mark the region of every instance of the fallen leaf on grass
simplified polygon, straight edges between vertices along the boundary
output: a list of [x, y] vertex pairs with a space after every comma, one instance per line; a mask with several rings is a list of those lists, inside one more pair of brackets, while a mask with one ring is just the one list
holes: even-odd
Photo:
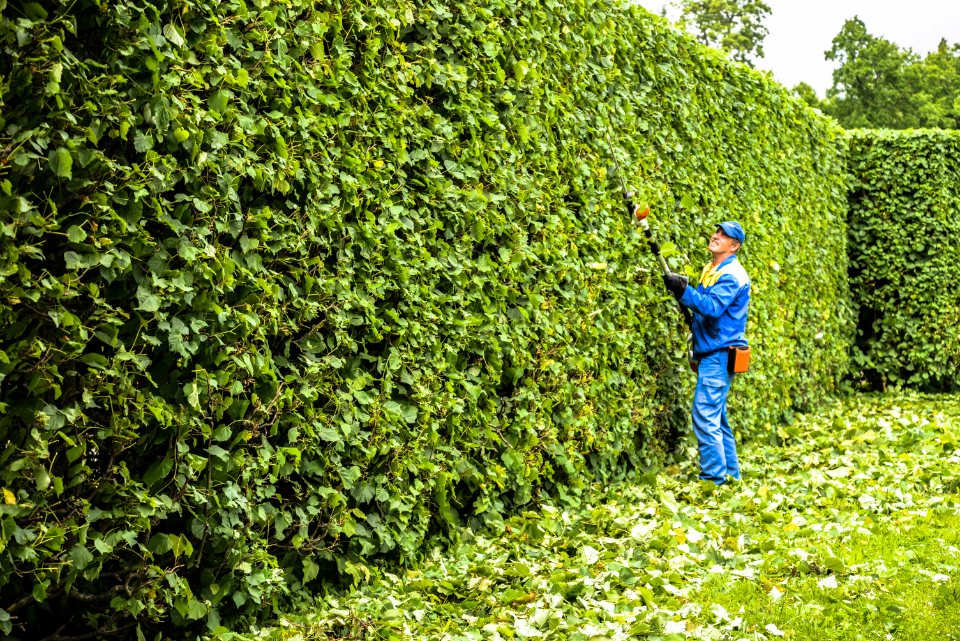
[[826, 589], [835, 589], [839, 587], [837, 580], [835, 576], [832, 575], [821, 579], [818, 582], [818, 587]]

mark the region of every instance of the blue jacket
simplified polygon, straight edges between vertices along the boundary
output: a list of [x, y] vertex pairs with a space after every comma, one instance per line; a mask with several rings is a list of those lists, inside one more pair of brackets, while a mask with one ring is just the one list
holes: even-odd
[[704, 268], [697, 288], [688, 286], [679, 301], [693, 312], [693, 347], [694, 357], [699, 359], [706, 355], [729, 346], [748, 346], [745, 334], [750, 293], [750, 280], [735, 254], [725, 260], [715, 269], [710, 262]]

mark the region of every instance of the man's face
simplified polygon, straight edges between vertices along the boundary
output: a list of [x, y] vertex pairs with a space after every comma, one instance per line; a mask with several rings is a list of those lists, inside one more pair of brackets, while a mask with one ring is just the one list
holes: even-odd
[[711, 252], [715, 255], [720, 255], [734, 252], [739, 248], [740, 244], [737, 240], [732, 238], [725, 233], [721, 228], [717, 228], [709, 240], [708, 247]]

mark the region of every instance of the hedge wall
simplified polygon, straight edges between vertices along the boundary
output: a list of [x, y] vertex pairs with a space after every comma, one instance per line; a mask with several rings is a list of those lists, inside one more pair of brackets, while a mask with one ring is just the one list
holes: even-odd
[[854, 372], [861, 383], [874, 388], [901, 385], [927, 391], [957, 391], [960, 387], [960, 292], [952, 280], [957, 271], [955, 246], [960, 233], [960, 131], [920, 130], [903, 132], [884, 130], [860, 130], [850, 132], [850, 183], [849, 234], [851, 287], [859, 312], [857, 343], [853, 356]]
[[843, 375], [852, 316], [846, 303], [844, 141], [837, 128], [793, 100], [774, 82], [699, 46], [642, 10], [613, 0], [380, 0], [375, 2], [78, 0], [67, 4], [7, 1], [2, 10], [0, 161], [0, 486], [0, 629], [10, 635], [150, 632], [165, 624], [216, 629], [344, 576], [362, 580], [368, 558], [409, 559], [427, 536], [463, 524], [496, 526], [504, 512], [534, 500], [540, 490], [573, 496], [588, 476], [610, 479], [653, 464], [685, 424], [692, 378], [685, 370], [682, 327], [643, 244], [622, 213], [610, 154], [654, 209], [653, 224], [676, 264], [699, 274], [713, 222], [737, 217], [749, 233], [743, 260], [755, 283], [750, 331], [757, 368], [737, 386], [735, 416], [742, 432], [762, 433], [789, 408], [815, 401]]

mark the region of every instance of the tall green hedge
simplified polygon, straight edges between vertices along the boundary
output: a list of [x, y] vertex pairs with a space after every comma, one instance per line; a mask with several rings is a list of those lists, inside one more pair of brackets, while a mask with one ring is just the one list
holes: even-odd
[[956, 244], [960, 229], [960, 132], [944, 130], [918, 130], [903, 132], [884, 130], [854, 130], [849, 133], [850, 208], [849, 213], [850, 281], [855, 303], [859, 309], [857, 344], [853, 356], [854, 374], [860, 382], [876, 389], [898, 384], [926, 391], [955, 391], [960, 389], [960, 292], [954, 283], [957, 267]]
[[760, 435], [789, 408], [813, 402], [842, 376], [852, 316], [846, 302], [844, 142], [837, 128], [798, 103], [773, 81], [701, 47], [642, 10], [613, 0], [176, 1], [84, 0], [62, 4], [1, 1], [0, 306], [0, 630], [25, 635], [92, 630], [148, 633], [162, 623], [215, 629], [347, 576], [362, 581], [368, 558], [410, 559], [427, 536], [463, 524], [497, 526], [502, 514], [546, 492], [573, 496], [587, 476], [611, 479], [654, 463], [685, 423], [692, 380], [683, 360], [683, 329], [643, 243], [623, 214], [611, 168], [614, 153], [646, 202], [673, 264], [698, 274], [713, 223], [735, 217], [748, 229], [743, 261], [754, 282], [750, 329], [757, 365], [734, 391], [737, 429]]

